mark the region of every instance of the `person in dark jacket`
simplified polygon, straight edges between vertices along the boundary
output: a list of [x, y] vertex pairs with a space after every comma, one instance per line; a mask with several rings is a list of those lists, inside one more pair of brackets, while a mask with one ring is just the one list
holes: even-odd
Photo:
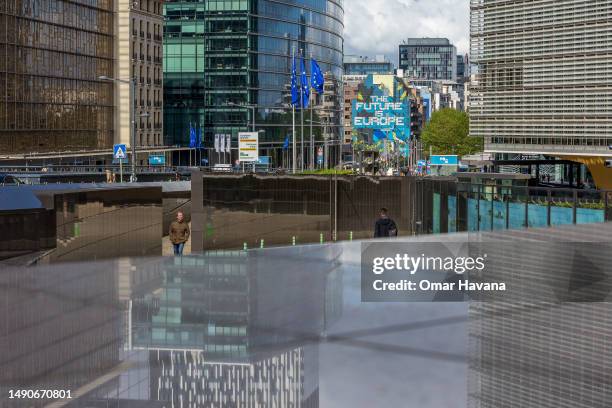
[[385, 207], [380, 210], [380, 216], [375, 225], [375, 231], [374, 238], [383, 238], [394, 237], [398, 236], [398, 229], [396, 224], [388, 215], [388, 211]]
[[189, 238], [190, 234], [190, 230], [188, 225], [184, 218], [183, 212], [179, 211], [177, 215], [177, 219], [171, 223], [169, 230], [169, 234], [170, 240], [173, 245], [174, 249], [174, 254], [178, 256], [182, 256], [184, 247]]

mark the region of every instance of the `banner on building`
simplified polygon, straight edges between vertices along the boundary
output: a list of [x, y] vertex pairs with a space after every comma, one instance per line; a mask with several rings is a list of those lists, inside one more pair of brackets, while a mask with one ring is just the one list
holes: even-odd
[[219, 135], [219, 145], [220, 145], [219, 149], [221, 153], [225, 153], [226, 151], [225, 146], [226, 138], [225, 140], [225, 135]]
[[384, 139], [396, 142], [401, 141], [406, 142], [411, 139], [411, 122], [410, 118], [411, 100], [408, 86], [392, 75], [369, 75], [365, 81], [359, 87], [358, 98], [352, 101], [352, 125], [354, 129], [365, 129], [371, 132], [374, 142]]
[[227, 153], [231, 153], [231, 134], [227, 134], [228, 135], [225, 135], [226, 139], [225, 148], [226, 146], [226, 151]]

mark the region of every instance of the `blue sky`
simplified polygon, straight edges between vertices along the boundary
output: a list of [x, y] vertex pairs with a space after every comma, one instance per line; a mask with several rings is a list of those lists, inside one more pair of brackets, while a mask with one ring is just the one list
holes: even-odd
[[345, 0], [345, 54], [373, 56], [379, 54], [384, 54], [397, 64], [398, 55], [398, 47], [402, 40], [409, 37], [447, 37], [458, 47], [458, 52], [464, 54], [469, 51], [469, 0]]

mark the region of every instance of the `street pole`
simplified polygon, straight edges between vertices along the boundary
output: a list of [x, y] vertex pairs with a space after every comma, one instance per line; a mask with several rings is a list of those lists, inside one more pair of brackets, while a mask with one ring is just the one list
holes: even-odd
[[[301, 131], [300, 152], [300, 161], [301, 171], [304, 172], [304, 84], [302, 84], [302, 75], [300, 78], [300, 95], [301, 107], [300, 111], [301, 117]], [[304, 51], [300, 49], [300, 53], [302, 57], [302, 62], [304, 55]]]
[[314, 139], [313, 132], [313, 106], [311, 103], [310, 112], [310, 170], [314, 171], [315, 169], [315, 161], [314, 157], [315, 153]]
[[295, 105], [292, 105], [293, 116], [293, 125], [292, 142], [292, 146], [293, 150], [292, 155], [292, 170], [293, 174], [296, 174], [297, 170], [297, 163], [296, 154], [297, 150], [296, 141], [296, 133], [295, 112]]
[[132, 78], [130, 81], [130, 97], [131, 103], [132, 125], [131, 149], [132, 151], [132, 173], [131, 182], [136, 182], [136, 125], [135, 92], [135, 83], [136, 79]]
[[255, 120], [256, 108], [253, 104], [251, 107], [252, 111], [252, 132], [255, 132], [256, 130], [256, 124]]
[[329, 144], [328, 140], [327, 127], [325, 123], [323, 130], [324, 128], [324, 167], [326, 170], [329, 169]]
[[[303, 173], [304, 169], [304, 117], [303, 112], [304, 108], [302, 106], [301, 113], [301, 133], [300, 152], [300, 156], [301, 170]], [[303, 95], [302, 97], [302, 102], [303, 100]]]

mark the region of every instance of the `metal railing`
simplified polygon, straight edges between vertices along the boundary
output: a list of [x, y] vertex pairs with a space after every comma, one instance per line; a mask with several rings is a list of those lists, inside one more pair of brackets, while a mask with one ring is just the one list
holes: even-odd
[[[69, 174], [104, 173], [108, 170], [115, 171], [119, 171], [119, 165], [36, 165], [34, 166], [31, 165], [27, 166], [0, 166], [0, 173], [11, 174]], [[186, 172], [190, 171], [190, 167], [184, 166], [136, 166], [137, 173], [167, 173]]]

